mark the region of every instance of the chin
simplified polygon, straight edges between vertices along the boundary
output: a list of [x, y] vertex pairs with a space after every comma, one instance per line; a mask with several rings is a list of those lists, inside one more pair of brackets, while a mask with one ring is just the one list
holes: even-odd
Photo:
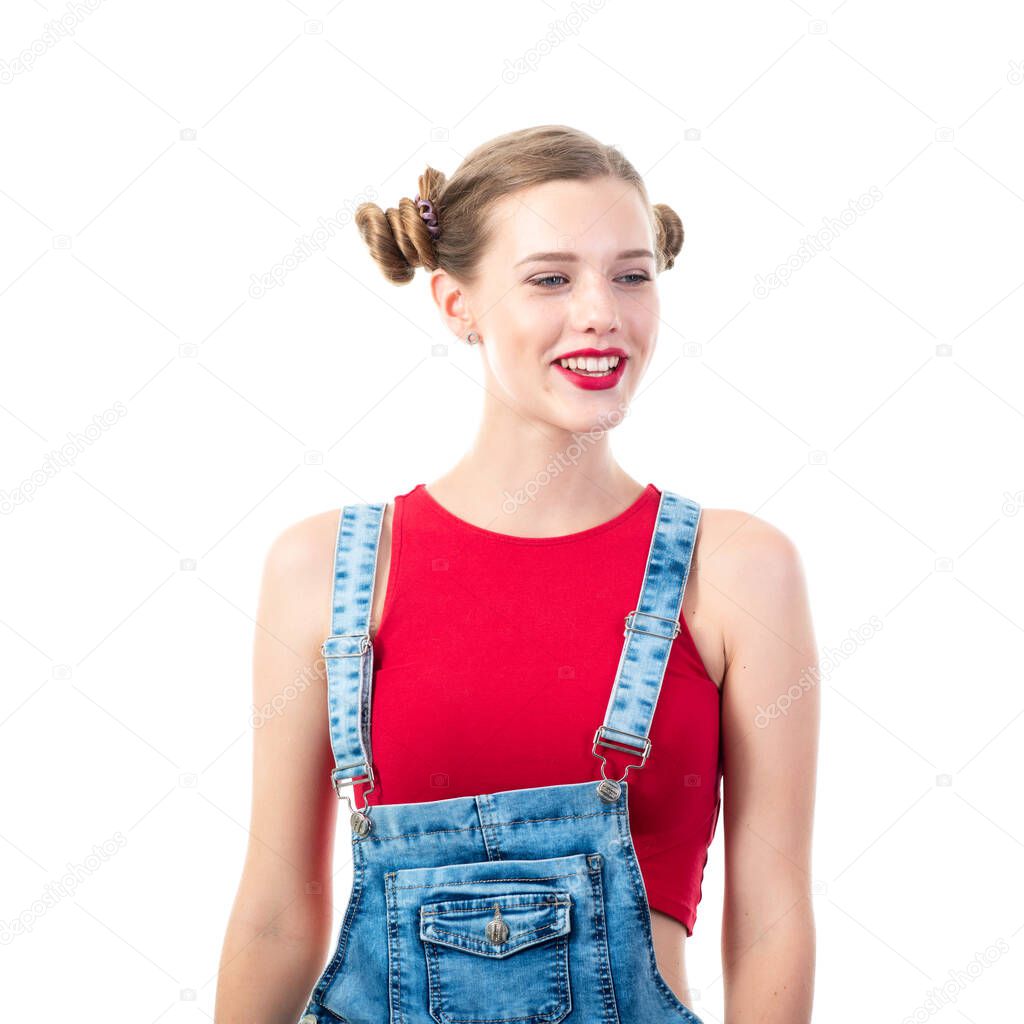
[[628, 403], [623, 396], [617, 395], [614, 399], [590, 400], [570, 405], [561, 400], [556, 408], [551, 409], [546, 419], [559, 429], [576, 434], [598, 433], [613, 430], [629, 413]]

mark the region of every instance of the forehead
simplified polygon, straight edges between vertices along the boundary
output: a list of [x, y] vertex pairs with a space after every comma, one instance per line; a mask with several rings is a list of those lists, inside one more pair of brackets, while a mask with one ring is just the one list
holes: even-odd
[[494, 229], [493, 248], [496, 255], [513, 259], [538, 249], [637, 247], [650, 245], [651, 225], [644, 203], [635, 186], [618, 178], [603, 177], [590, 180], [558, 180], [523, 189], [499, 201], [492, 209], [491, 216]]

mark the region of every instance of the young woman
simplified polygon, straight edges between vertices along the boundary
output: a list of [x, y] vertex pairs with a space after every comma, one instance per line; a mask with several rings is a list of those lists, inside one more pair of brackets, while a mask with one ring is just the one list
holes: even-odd
[[[541, 126], [501, 136], [471, 152], [451, 179], [428, 167], [416, 196], [387, 211], [364, 203], [356, 221], [373, 257], [391, 282], [406, 283], [423, 267], [444, 323], [456, 338], [477, 347], [485, 379], [482, 418], [464, 456], [445, 474], [384, 503], [318, 514], [283, 531], [266, 557], [255, 646], [255, 707], [272, 707], [288, 681], [306, 680], [293, 698], [256, 728], [251, 843], [224, 946], [217, 997], [217, 1024], [480, 1020], [698, 1021], [683, 958], [724, 793], [725, 892], [722, 944], [726, 1022], [808, 1022], [815, 961], [810, 862], [818, 732], [815, 644], [800, 558], [789, 538], [762, 519], [736, 511], [711, 509], [632, 477], [614, 460], [607, 433], [634, 403], [655, 348], [660, 320], [657, 275], [671, 267], [684, 241], [681, 220], [667, 205], [651, 205], [640, 176], [620, 152], [566, 126]], [[339, 795], [348, 801], [357, 879], [332, 961], [333, 853]], [[644, 728], [622, 747], [595, 729], [628, 698], [641, 645], [655, 679]], [[418, 908], [421, 933], [397, 915], [403, 879], [438, 879], [452, 887]], [[592, 909], [571, 871], [540, 877], [530, 866], [555, 855], [606, 887]], [[478, 867], [501, 877], [501, 899], [453, 899], [478, 894]], [[320, 644], [358, 633], [364, 621], [368, 640], [353, 652]], [[577, 858], [605, 841], [597, 830], [614, 820], [620, 833], [584, 862]], [[353, 741], [359, 769], [344, 768], [338, 750]], [[630, 779], [595, 797], [594, 781]], [[682, 452], [695, 441], [692, 429], [672, 442]], [[358, 546], [371, 561], [354, 580]], [[359, 696], [373, 696], [360, 720]]]

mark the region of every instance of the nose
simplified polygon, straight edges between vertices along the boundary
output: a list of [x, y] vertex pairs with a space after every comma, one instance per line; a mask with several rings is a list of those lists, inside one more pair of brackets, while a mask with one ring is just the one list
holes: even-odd
[[621, 325], [618, 309], [618, 299], [609, 281], [601, 273], [585, 267], [578, 275], [571, 295], [571, 316], [573, 330], [580, 333], [592, 332], [601, 335], [618, 329]]

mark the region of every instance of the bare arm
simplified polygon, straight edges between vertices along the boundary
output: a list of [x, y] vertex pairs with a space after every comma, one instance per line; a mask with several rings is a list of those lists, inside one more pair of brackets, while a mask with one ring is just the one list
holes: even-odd
[[761, 520], [748, 517], [722, 546], [716, 560], [714, 579], [723, 612], [726, 664], [723, 692], [724, 815], [726, 872], [722, 946], [727, 1024], [807, 1024], [811, 1019], [815, 965], [815, 927], [811, 901], [811, 847], [819, 725], [819, 678], [815, 640], [800, 557], [786, 535]]
[[327, 777], [333, 764], [328, 731], [325, 676], [319, 645], [329, 632], [330, 588], [337, 514], [324, 513], [290, 527], [274, 541], [265, 562], [254, 643], [253, 676], [253, 794], [248, 850], [221, 953], [215, 1009], [215, 1024], [295, 1024], [326, 960], [332, 921], [332, 853], [338, 802]]

